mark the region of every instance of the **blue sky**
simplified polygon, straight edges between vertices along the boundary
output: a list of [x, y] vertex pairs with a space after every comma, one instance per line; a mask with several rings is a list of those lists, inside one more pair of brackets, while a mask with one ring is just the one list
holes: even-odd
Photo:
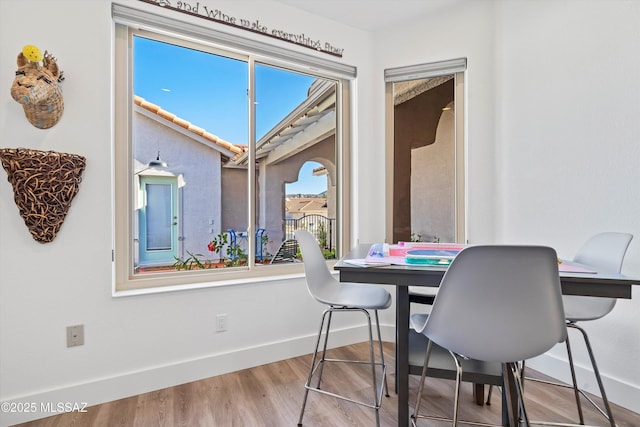
[[[135, 94], [188, 121], [232, 143], [247, 144], [248, 138], [247, 89], [248, 67], [246, 62], [136, 37], [135, 44], [134, 90]], [[256, 131], [258, 140], [305, 99], [309, 88], [314, 78], [304, 75], [262, 65], [256, 65]], [[320, 165], [314, 162], [305, 164], [301, 170], [298, 183], [287, 185], [287, 194], [300, 193], [316, 194], [326, 190], [326, 177], [312, 177], [311, 170]]]

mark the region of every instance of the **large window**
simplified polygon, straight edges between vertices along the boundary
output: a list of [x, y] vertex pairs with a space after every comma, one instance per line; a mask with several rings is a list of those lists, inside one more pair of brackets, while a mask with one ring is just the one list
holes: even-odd
[[116, 24], [116, 139], [115, 144], [116, 204], [116, 292], [168, 286], [203, 286], [203, 282], [236, 283], [262, 277], [301, 272], [300, 256], [292, 231], [302, 227], [314, 233], [328, 260], [338, 256], [348, 234], [345, 211], [348, 198], [345, 192], [348, 116], [342, 107], [348, 95], [348, 80], [292, 61], [284, 62], [279, 58], [253, 54], [251, 50], [227, 49], [203, 36], [203, 40], [183, 39], [178, 35], [139, 30]]

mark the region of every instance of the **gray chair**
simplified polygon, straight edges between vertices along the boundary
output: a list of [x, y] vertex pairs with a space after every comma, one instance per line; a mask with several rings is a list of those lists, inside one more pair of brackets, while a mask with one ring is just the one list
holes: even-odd
[[[534, 380], [555, 385], [573, 388], [577, 406], [580, 424], [584, 424], [584, 420], [580, 396], [581, 394], [588, 401], [607, 419], [612, 427], [616, 426], [610, 406], [590, 342], [586, 331], [576, 323], [587, 321], [596, 320], [603, 317], [612, 311], [618, 299], [613, 298], [578, 296], [568, 296], [564, 295], [563, 300], [567, 326], [580, 331], [584, 340], [599, 388], [605, 409], [600, 408], [585, 392], [578, 388], [569, 336], [566, 340], [566, 345], [572, 380], [572, 386], [548, 381]], [[633, 237], [630, 233], [604, 232], [593, 236], [581, 247], [574, 257], [573, 261], [596, 269], [600, 272], [611, 273], [620, 273], [626, 251]]]
[[[457, 427], [459, 394], [462, 375], [461, 358], [468, 358], [480, 361], [501, 363], [505, 374], [510, 373], [515, 379], [518, 402], [509, 402], [510, 419], [518, 420], [518, 414], [514, 414], [512, 408], [518, 407], [527, 426], [529, 422], [524, 404], [518, 362], [542, 354], [559, 342], [564, 341], [567, 335], [562, 300], [556, 252], [552, 248], [540, 246], [512, 246], [508, 245], [480, 246], [467, 247], [458, 254], [443, 277], [429, 316], [417, 314], [411, 317], [412, 326], [429, 340], [414, 412], [411, 416], [413, 426], [420, 417], [450, 422]], [[456, 365], [456, 383], [452, 419], [419, 413], [433, 343], [449, 351]]]
[[[308, 291], [317, 301], [328, 306], [323, 314], [307, 381], [305, 385], [305, 392], [298, 424], [301, 427], [309, 391], [313, 391], [375, 409], [376, 425], [380, 426], [379, 410], [384, 391], [388, 397], [388, 388], [386, 378], [386, 371], [378, 315], [378, 311], [389, 307], [392, 301], [390, 293], [380, 286], [374, 285], [340, 282], [331, 274], [315, 237], [306, 230], [296, 230], [295, 235], [301, 249]], [[332, 316], [335, 312], [362, 312], [367, 319], [368, 325], [370, 353], [370, 361], [328, 359], [326, 355]], [[325, 363], [335, 362], [367, 364], [371, 366], [372, 374], [373, 396], [372, 403], [363, 402], [321, 389], [323, 371]], [[376, 361], [373, 338], [371, 317], [368, 310], [374, 310], [380, 356], [380, 362]], [[379, 387], [376, 375], [376, 368], [381, 368], [382, 379]], [[318, 355], [324, 329], [324, 340], [319, 361]], [[317, 376], [317, 383], [312, 387], [313, 376]]]
[[[438, 291], [438, 287], [408, 286], [409, 298], [409, 302], [412, 303], [419, 304], [430, 308], [432, 306]], [[473, 388], [473, 395], [475, 400], [478, 405], [484, 405], [484, 400], [485, 384], [479, 383], [474, 383]], [[490, 403], [490, 395], [487, 398], [487, 403]], [[489, 385], [489, 390], [491, 393], [491, 385]]]
[[434, 301], [437, 294], [438, 288], [436, 287], [408, 286], [409, 298], [409, 302], [416, 303], [426, 305], [432, 305]]

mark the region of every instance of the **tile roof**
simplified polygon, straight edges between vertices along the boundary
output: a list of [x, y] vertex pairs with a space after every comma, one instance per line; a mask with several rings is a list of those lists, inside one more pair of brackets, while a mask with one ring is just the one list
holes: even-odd
[[247, 151], [247, 145], [234, 144], [223, 139], [207, 131], [203, 128], [197, 126], [188, 121], [181, 118], [172, 113], [162, 109], [160, 106], [149, 102], [140, 96], [134, 95], [134, 104], [148, 111], [169, 122], [181, 127], [194, 134], [200, 136], [213, 143], [233, 153], [237, 156], [242, 154]]
[[316, 212], [326, 210], [327, 206], [327, 201], [326, 197], [314, 197], [308, 196], [294, 197], [288, 196], [285, 200], [285, 206], [286, 212], [291, 213], [295, 213]]

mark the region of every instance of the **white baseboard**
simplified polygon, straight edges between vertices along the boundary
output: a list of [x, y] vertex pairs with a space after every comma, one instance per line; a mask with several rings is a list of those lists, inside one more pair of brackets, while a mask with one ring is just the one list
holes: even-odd
[[[610, 377], [601, 372], [602, 379], [609, 401], [637, 413], [640, 413], [640, 388], [636, 386], [619, 379]], [[571, 383], [571, 378], [569, 366], [566, 359], [562, 359], [550, 354], [545, 354], [534, 359], [527, 361], [527, 366], [566, 383]], [[575, 365], [579, 388], [595, 395], [600, 396], [598, 385], [592, 370], [588, 367]]]
[[[98, 378], [94, 380], [37, 393], [5, 399], [5, 404], [14, 405], [15, 412], [0, 411], [0, 427], [5, 427], [58, 414], [57, 403], [68, 404], [70, 408], [81, 409], [85, 406], [91, 406], [219, 375], [311, 353], [315, 343], [316, 335], [310, 335], [241, 349], [224, 353], [210, 355], [202, 358], [178, 362], [169, 365], [152, 367], [141, 371], [131, 372], [107, 378]], [[332, 330], [330, 344], [332, 348], [360, 342], [367, 336], [366, 326]], [[381, 331], [384, 341], [395, 341], [395, 325], [381, 325]]]

